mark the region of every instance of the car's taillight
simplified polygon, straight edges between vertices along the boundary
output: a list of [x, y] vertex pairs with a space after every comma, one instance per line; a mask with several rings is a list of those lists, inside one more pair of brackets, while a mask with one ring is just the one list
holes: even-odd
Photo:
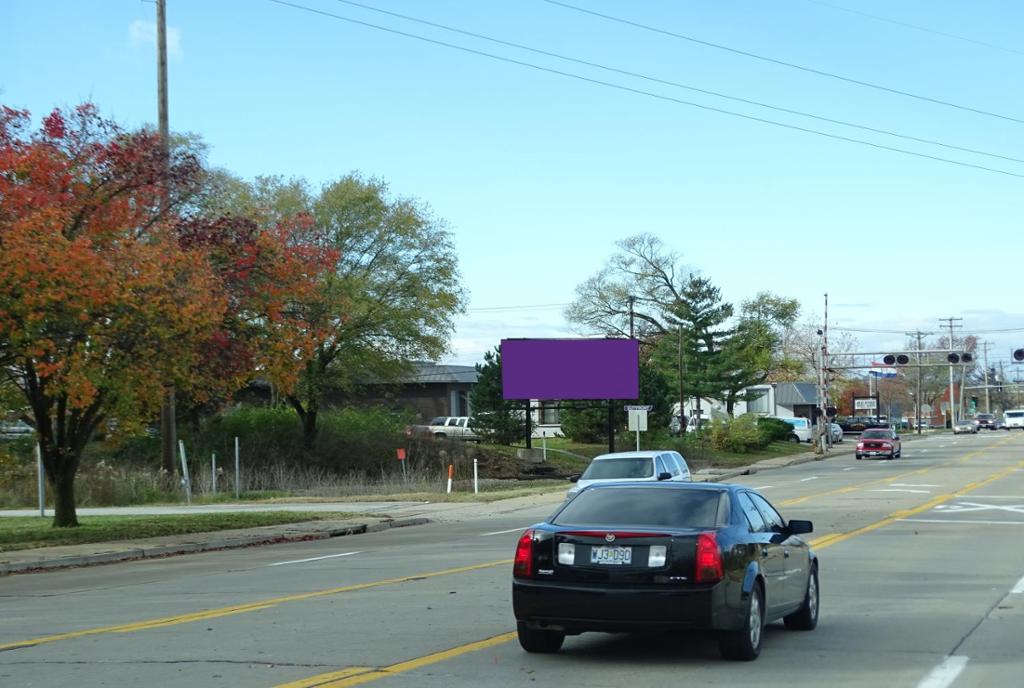
[[706, 532], [698, 534], [696, 548], [696, 582], [701, 583], [712, 583], [717, 582], [723, 578], [723, 566], [722, 559], [715, 532]]
[[514, 577], [525, 578], [532, 577], [533, 569], [533, 554], [534, 530], [526, 530], [518, 542], [515, 555], [513, 573]]

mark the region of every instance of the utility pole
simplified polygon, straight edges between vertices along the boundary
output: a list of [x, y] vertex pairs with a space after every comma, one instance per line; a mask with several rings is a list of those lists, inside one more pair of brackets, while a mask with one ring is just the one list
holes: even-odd
[[922, 366], [923, 355], [921, 352], [923, 348], [922, 338], [926, 334], [918, 330], [910, 335], [916, 337], [917, 347], [917, 381], [915, 399], [916, 412], [915, 412], [916, 434], [921, 434], [922, 381]]
[[[157, 85], [158, 107], [158, 128], [166, 173], [170, 152], [168, 108], [166, 30], [166, 0], [156, 0], [157, 20]], [[172, 475], [175, 471], [175, 453], [177, 448], [175, 408], [176, 404], [174, 386], [167, 384], [161, 410], [161, 440], [163, 468]], [[167, 190], [165, 185], [162, 211], [167, 211]]]
[[[954, 399], [955, 395], [954, 388], [954, 365], [951, 361], [949, 364], [949, 403], [951, 426], [955, 425], [957, 418]], [[962, 318], [941, 318], [939, 322], [946, 322], [949, 329], [949, 342], [948, 340], [949, 353], [954, 353], [954, 337], [953, 333], [955, 321], [962, 321]]]
[[989, 371], [987, 353], [989, 346], [989, 342], [983, 342], [983, 357], [984, 373], [985, 395], [985, 413], [991, 413], [991, 407], [989, 385]]

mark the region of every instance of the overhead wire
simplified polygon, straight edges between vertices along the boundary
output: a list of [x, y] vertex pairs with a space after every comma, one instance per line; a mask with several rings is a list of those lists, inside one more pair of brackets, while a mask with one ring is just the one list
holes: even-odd
[[1017, 178], [1024, 178], [1024, 174], [987, 166], [910, 150], [827, 132], [707, 105], [565, 71], [495, 54], [352, 18], [283, 0], [268, 0], [272, 3], [385, 32], [519, 66], [584, 82], [703, 110], [831, 139], [867, 146], [872, 148]]
[[1024, 163], [1024, 159], [1002, 154], [989, 152], [880, 128], [828, 117], [690, 85], [641, 73], [610, 66], [522, 44], [384, 9], [351, 0], [336, 0], [336, 2], [482, 40], [581, 65], [643, 80], [759, 107], [775, 111], [911, 141], [1018, 163]]
[[1019, 118], [907, 91], [841, 75], [836, 73], [740, 49], [634, 21], [620, 17], [599, 12], [558, 0], [543, 0], [544, 2], [603, 19], [705, 46], [729, 52], [762, 61], [860, 86], [939, 105], [1020, 124], [1024, 124], [1024, 119]]
[[804, 0], [810, 3], [840, 11], [907, 28], [944, 37], [1019, 55], [1024, 55], [1023, 51], [957, 34], [942, 31], [907, 22], [894, 19], [819, 0]]

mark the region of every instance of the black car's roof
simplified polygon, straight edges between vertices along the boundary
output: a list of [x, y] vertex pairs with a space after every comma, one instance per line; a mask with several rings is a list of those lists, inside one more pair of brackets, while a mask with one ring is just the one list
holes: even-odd
[[685, 482], [664, 481], [656, 482], [624, 481], [620, 482], [604, 482], [588, 485], [584, 490], [600, 490], [621, 488], [654, 489], [695, 490], [712, 491], [725, 491], [745, 488], [747, 486], [725, 483]]

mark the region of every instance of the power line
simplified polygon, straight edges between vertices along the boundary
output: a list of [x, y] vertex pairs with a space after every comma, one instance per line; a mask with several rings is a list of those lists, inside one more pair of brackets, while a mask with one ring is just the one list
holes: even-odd
[[719, 92], [606, 65], [513, 42], [408, 15], [395, 12], [349, 0], [335, 0], [340, 3], [455, 33], [557, 59], [643, 80], [768, 109], [773, 111], [800, 116], [824, 122], [940, 147], [1024, 164], [1024, 159], [951, 144], [936, 140], [918, 137], [889, 130], [828, 117]]
[[956, 34], [941, 31], [934, 29], [865, 12], [819, 0], [805, 0], [810, 3], [872, 19], [878, 21], [937, 35], [1019, 55], [1024, 55], [1024, 51], [1014, 49]]
[[268, 0], [276, 4], [307, 12], [444, 47], [584, 82], [686, 106], [832, 139], [963, 167], [1024, 179], [1024, 174], [890, 146], [800, 126], [702, 104], [648, 91], [535, 64], [395, 29], [378, 25], [282, 0]]
[[865, 87], [948, 107], [1017, 123], [1024, 124], [1024, 120], [1018, 118], [906, 91], [869, 82], [810, 67], [704, 40], [618, 17], [601, 13], [557, 0], [543, 0], [548, 3], [593, 16], [694, 43], [813, 74]]

